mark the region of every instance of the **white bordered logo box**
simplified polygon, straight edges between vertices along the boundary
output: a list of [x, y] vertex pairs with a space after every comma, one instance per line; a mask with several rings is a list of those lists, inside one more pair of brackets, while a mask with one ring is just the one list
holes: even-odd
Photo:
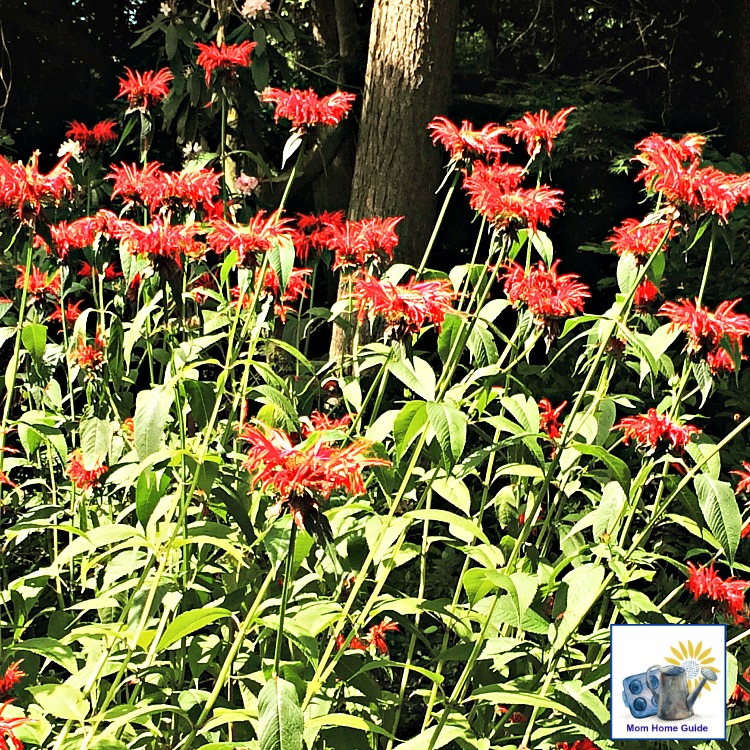
[[612, 625], [611, 631], [611, 739], [689, 739], [693, 740], [726, 739], [726, 627], [722, 625]]

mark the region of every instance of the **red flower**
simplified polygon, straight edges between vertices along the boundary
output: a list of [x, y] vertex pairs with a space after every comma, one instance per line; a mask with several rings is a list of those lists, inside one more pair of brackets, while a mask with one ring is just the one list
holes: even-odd
[[329, 416], [318, 411], [313, 411], [308, 418], [302, 418], [301, 427], [301, 433], [306, 437], [315, 432], [330, 430], [346, 429], [351, 424], [352, 414], [347, 414], [339, 419], [332, 419]]
[[196, 240], [195, 236], [200, 230], [199, 225], [172, 225], [157, 217], [154, 221], [143, 227], [131, 221], [121, 220], [113, 236], [121, 240], [123, 247], [132, 254], [146, 257], [156, 264], [166, 261], [182, 268], [182, 254], [194, 257], [200, 257], [204, 254], [205, 246]]
[[558, 111], [551, 119], [547, 110], [541, 110], [538, 114], [527, 113], [520, 119], [509, 123], [509, 133], [517, 144], [522, 138], [525, 142], [528, 155], [533, 158], [540, 152], [543, 142], [546, 146], [547, 153], [551, 153], [554, 139], [565, 129], [567, 117], [576, 107], [569, 107]]
[[658, 414], [656, 409], [651, 408], [647, 414], [624, 418], [612, 428], [622, 430], [624, 434], [624, 443], [628, 444], [632, 439], [644, 446], [650, 446], [654, 451], [657, 447], [670, 448], [681, 453], [690, 441], [692, 434], [698, 434], [702, 431], [691, 424], [681, 425], [670, 420], [668, 416]]
[[215, 219], [210, 222], [213, 229], [207, 240], [208, 244], [215, 252], [220, 253], [234, 250], [238, 253], [238, 265], [244, 265], [246, 261], [255, 262], [254, 253], [267, 253], [272, 247], [273, 242], [281, 240], [292, 240], [293, 232], [289, 226], [291, 219], [281, 219], [278, 211], [267, 215], [265, 211], [259, 210], [246, 226], [233, 224], [223, 219]]
[[65, 136], [80, 143], [83, 151], [96, 151], [99, 146], [107, 142], [117, 140], [118, 136], [114, 129], [117, 123], [112, 120], [105, 120], [96, 124], [91, 129], [79, 122], [73, 121], [69, 123], [70, 127]]
[[[363, 651], [367, 650], [367, 644], [360, 640], [357, 636], [353, 636], [349, 642], [348, 649], [359, 650]], [[336, 639], [336, 646], [339, 651], [343, 648], [346, 641], [346, 639], [344, 635], [340, 633]]]
[[500, 136], [508, 134], [509, 129], [494, 123], [486, 125], [480, 130], [474, 130], [472, 123], [463, 120], [460, 128], [447, 118], [442, 116], [436, 116], [427, 126], [434, 144], [440, 143], [449, 153], [451, 161], [458, 161], [466, 159], [483, 157], [493, 160], [510, 148], [498, 142]]
[[29, 717], [21, 717], [7, 718], [2, 715], [3, 711], [12, 701], [8, 700], [0, 705], [0, 750], [23, 750], [23, 745], [19, 739], [15, 736], [15, 730], [20, 726], [30, 721]]
[[320, 498], [327, 500], [334, 490], [345, 490], [351, 497], [366, 493], [361, 469], [369, 466], [390, 465], [388, 461], [373, 456], [370, 441], [358, 440], [343, 448], [331, 446], [331, 432], [323, 432], [299, 445], [294, 445], [287, 434], [277, 429], [265, 431], [245, 425], [240, 433], [240, 438], [251, 444], [243, 466], [250, 474], [250, 483], [254, 487], [259, 485], [264, 490], [272, 489], [278, 496], [278, 500], [268, 514], [274, 518], [288, 508], [297, 526], [325, 534], [325, 520], [320, 512]]
[[[5, 471], [0, 470], [0, 483], [11, 487], [12, 488], [17, 488], [18, 484], [12, 481], [8, 476]], [[7, 451], [18, 452], [14, 450], [6, 447], [3, 451], [9, 452]]]
[[4, 697], [10, 693], [14, 687], [27, 674], [19, 668], [23, 660], [19, 660], [9, 664], [0, 682], [0, 697]]
[[567, 405], [567, 401], [565, 401], [557, 407], [553, 408], [551, 403], [547, 398], [542, 398], [539, 402], [539, 427], [540, 431], [546, 434], [550, 439], [555, 440], [559, 438], [561, 433], [559, 418], [562, 412]]
[[587, 738], [580, 740], [576, 740], [572, 745], [567, 742], [560, 742], [556, 744], [556, 750], [601, 750], [594, 742]]
[[750, 585], [750, 581], [731, 578], [724, 580], [714, 571], [713, 562], [708, 567], [704, 566], [697, 567], [693, 562], [688, 562], [689, 578], [685, 585], [688, 590], [692, 593], [695, 601], [704, 596], [721, 605], [728, 616], [732, 617], [736, 624], [742, 624], [746, 622], [745, 613], [745, 591]]
[[750, 335], [750, 316], [734, 313], [734, 307], [742, 300], [724, 301], [712, 312], [700, 306], [696, 300], [695, 304], [683, 299], [677, 303], [667, 302], [662, 305], [658, 314], [671, 320], [673, 328], [679, 328], [688, 335], [687, 351], [689, 355], [704, 354], [713, 372], [733, 371], [735, 366], [731, 356], [720, 344], [725, 337], [741, 356], [743, 336]]
[[129, 111], [137, 109], [145, 111], [168, 95], [169, 91], [168, 84], [173, 80], [174, 76], [168, 68], [163, 68], [158, 71], [135, 72], [126, 67], [126, 74], [125, 78], [119, 78], [120, 88], [116, 98], [127, 96]]
[[395, 230], [397, 225], [402, 221], [403, 217], [373, 218], [356, 221], [347, 221], [342, 224], [330, 223], [325, 246], [335, 254], [332, 270], [344, 269], [349, 270], [361, 270], [369, 263], [376, 265], [393, 260], [393, 251], [398, 243], [398, 236]]
[[343, 228], [345, 223], [345, 216], [343, 210], [334, 212], [323, 212], [317, 216], [299, 214], [297, 218], [297, 230], [294, 235], [294, 243], [297, 256], [303, 263], [307, 262], [310, 253], [314, 251], [318, 254], [327, 247], [333, 230], [340, 232]]
[[213, 201], [220, 190], [219, 182], [222, 175], [211, 170], [205, 169], [190, 169], [182, 171], [166, 173], [159, 171], [151, 172], [143, 181], [140, 187], [140, 197], [152, 212], [164, 208], [168, 209], [189, 208], [194, 209], [201, 205], [213, 208]]
[[[745, 703], [750, 702], [750, 694], [738, 683], [737, 683], [728, 702], [735, 705], [738, 703], [743, 702]], [[746, 681], [750, 681], [750, 666], [743, 671], [743, 676]]]
[[389, 651], [385, 636], [385, 632], [396, 632], [400, 629], [398, 623], [393, 622], [386, 618], [381, 623], [371, 626], [365, 639], [368, 644], [375, 647], [375, 650], [382, 655], [388, 655]]
[[74, 486], [81, 491], [85, 491], [98, 485], [103, 474], [107, 473], [108, 467], [98, 460], [93, 464], [92, 468], [87, 468], [81, 450], [74, 450], [69, 457], [69, 466], [68, 473]]
[[[28, 280], [28, 295], [33, 301], [37, 302], [43, 300], [45, 293], [59, 299], [61, 288], [61, 280], [60, 271], [55, 271], [50, 277], [48, 272], [43, 272], [33, 265]], [[26, 266], [15, 266], [19, 274], [15, 284], [15, 289], [22, 289], [27, 285]]]
[[282, 118], [291, 120], [293, 129], [304, 129], [315, 124], [336, 125], [348, 114], [356, 95], [338, 91], [330, 95], [321, 98], [311, 89], [304, 91], [292, 89], [288, 92], [273, 88], [267, 88], [261, 96], [261, 101], [275, 103], [276, 107], [274, 118], [277, 123]]
[[149, 162], [140, 169], [136, 164], [129, 165], [123, 164], [111, 167], [112, 171], [104, 178], [114, 182], [111, 198], [121, 195], [129, 204], [137, 201], [142, 203], [150, 182], [154, 179], [159, 179], [155, 176], [160, 170], [162, 165], [158, 162]]
[[12, 164], [0, 155], [0, 207], [15, 209], [19, 219], [24, 220], [28, 211], [37, 217], [46, 201], [57, 203], [72, 189], [72, 175], [66, 166], [71, 154], [66, 155], [46, 176], [38, 171], [39, 151], [34, 151], [28, 165], [24, 165], [20, 162]]
[[662, 193], [669, 203], [687, 206], [697, 214], [710, 213], [717, 215], [725, 221], [740, 201], [746, 202], [750, 196], [750, 174], [741, 175], [724, 173], [712, 167], [701, 168], [699, 165], [705, 138], [691, 133], [676, 141], [654, 134], [635, 145], [642, 152], [633, 159], [645, 165], [636, 178], [644, 181], [648, 189]]
[[409, 333], [418, 333], [427, 322], [433, 322], [439, 331], [446, 314], [452, 311], [452, 303], [457, 296], [450, 280], [445, 279], [416, 282], [414, 277], [405, 285], [396, 285], [388, 281], [382, 281], [370, 276], [366, 276], [357, 279], [354, 286], [353, 295], [360, 322], [369, 317], [372, 322], [378, 315], [384, 317], [386, 325], [386, 335], [401, 339]]
[[743, 461], [742, 464], [744, 471], [740, 470], [734, 470], [729, 473], [738, 475], [740, 477], [740, 481], [735, 489], [735, 493], [738, 494], [741, 492], [748, 492], [750, 489], [750, 462]]
[[661, 221], [653, 223], [643, 223], [633, 218], [624, 220], [620, 226], [615, 228], [612, 235], [606, 239], [612, 244], [612, 248], [618, 255], [633, 254], [639, 263], [645, 260], [659, 248], [666, 251], [666, 241], [674, 236], [676, 232], [673, 222]]
[[633, 299], [633, 304], [636, 312], [642, 313], [648, 311], [651, 304], [656, 300], [660, 293], [657, 286], [646, 277], [636, 288]]
[[[274, 302], [274, 313], [280, 317], [282, 322], [286, 322], [286, 314], [292, 309], [287, 303], [296, 301], [305, 296], [310, 287], [307, 276], [311, 273], [311, 269], [306, 269], [293, 268], [287, 281], [287, 285], [282, 293], [275, 271], [269, 267], [265, 271], [263, 286], [264, 291]], [[256, 285], [259, 280], [260, 268], [256, 272]]]
[[545, 325], [554, 320], [568, 317], [582, 311], [586, 300], [590, 294], [587, 286], [577, 281], [578, 276], [574, 274], [557, 275], [558, 259], [548, 270], [541, 260], [527, 272], [519, 263], [512, 262], [505, 266], [507, 273], [505, 277], [504, 290], [512, 304], [524, 303], [537, 319]]
[[76, 363], [89, 374], [98, 373], [102, 368], [104, 364], [104, 356], [106, 345], [101, 329], [97, 329], [93, 344], [87, 344], [83, 335], [79, 334], [77, 346], [70, 355], [70, 361]]
[[196, 47], [201, 51], [195, 62], [205, 70], [206, 86], [210, 85], [212, 72], [216, 70], [226, 71], [233, 75], [237, 67], [247, 67], [251, 64], [250, 55], [258, 44], [246, 40], [239, 44], [222, 44], [218, 46], [213, 42], [208, 44], [196, 43]]
[[[84, 301], [80, 299], [77, 303], [68, 302], [65, 311], [64, 318], [67, 325], [72, 327], [81, 314], [80, 308]], [[63, 313], [61, 304], [56, 304], [53, 312], [50, 315], [48, 319], [63, 322]]]
[[470, 205], [499, 231], [512, 230], [527, 226], [535, 232], [539, 224], [549, 225], [554, 213], [563, 209], [562, 191], [543, 185], [537, 188], [525, 189], [516, 187], [520, 182], [523, 172], [522, 168], [505, 165], [480, 166], [475, 161], [473, 173], [464, 177], [463, 186], [469, 196]]
[[[98, 271], [94, 268], [86, 261], [82, 261], [77, 275], [80, 277], [84, 277], [91, 278], [95, 272], [98, 276]], [[112, 264], [107, 264], [104, 273], [105, 280], [113, 280], [122, 277], [123, 273], [115, 268]], [[135, 274], [137, 278], [140, 274]]]

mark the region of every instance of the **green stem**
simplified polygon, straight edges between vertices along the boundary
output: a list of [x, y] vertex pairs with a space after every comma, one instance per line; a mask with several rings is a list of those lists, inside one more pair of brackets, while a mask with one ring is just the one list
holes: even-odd
[[442, 224], [446, 211], [457, 185], [461, 172], [454, 165], [453, 170], [455, 175], [447, 192], [440, 211], [419, 266], [416, 272], [418, 278], [424, 270], [430, 255], [440, 228]]
[[296, 540], [297, 526], [293, 519], [291, 526], [289, 544], [289, 548], [286, 561], [282, 594], [274, 655], [273, 676], [279, 676], [279, 670], [282, 644], [284, 637], [284, 624], [289, 595], [291, 589], [293, 585], [292, 578], [294, 559], [294, 552]]

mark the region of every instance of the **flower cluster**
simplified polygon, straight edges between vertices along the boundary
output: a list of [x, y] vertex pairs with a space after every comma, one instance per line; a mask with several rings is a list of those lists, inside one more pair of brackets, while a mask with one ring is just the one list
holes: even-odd
[[353, 298], [360, 322], [368, 318], [372, 321], [378, 316], [385, 318], [386, 330], [386, 337], [393, 337], [400, 340], [410, 333], [418, 333], [427, 321], [434, 323], [439, 331], [446, 314], [452, 311], [452, 303], [457, 296], [450, 280], [444, 279], [416, 282], [413, 277], [406, 285], [398, 285], [366, 275], [355, 280]]
[[10, 700], [0, 704], [0, 750], [23, 750], [23, 745], [16, 735], [15, 732], [18, 727], [30, 721], [29, 717], [6, 717], [2, 715], [5, 709], [11, 702]]
[[105, 143], [117, 140], [118, 136], [115, 130], [116, 123], [112, 120], [105, 120], [95, 124], [92, 129], [77, 121], [73, 121], [69, 123], [69, 130], [65, 133], [67, 137], [79, 143], [83, 152], [96, 152], [99, 146]]
[[348, 114], [356, 95], [339, 91], [321, 98], [311, 89], [304, 91], [292, 88], [289, 92], [274, 88], [267, 88], [260, 97], [263, 102], [273, 102], [276, 106], [274, 117], [276, 122], [283, 118], [291, 121], [293, 129], [305, 130], [309, 127], [317, 124], [336, 125]]
[[[733, 705], [740, 703], [746, 703], [750, 702], [750, 694], [738, 682], [735, 687], [729, 699], [729, 703]], [[746, 682], [750, 682], [750, 666], [743, 671], [743, 677]]]
[[558, 439], [561, 434], [561, 424], [559, 420], [563, 410], [567, 405], [567, 401], [562, 402], [558, 407], [554, 408], [548, 399], [543, 398], [538, 402], [539, 412], [539, 426], [540, 432], [544, 433], [553, 441]]
[[719, 216], [725, 223], [739, 202], [747, 202], [750, 197], [750, 174], [729, 174], [712, 167], [700, 167], [700, 161], [705, 138], [691, 133], [676, 141], [653, 133], [635, 145], [640, 152], [634, 159], [644, 166], [637, 176], [651, 190], [662, 193], [666, 200], [676, 207], [688, 207], [697, 216], [707, 213]]
[[108, 467], [99, 460], [95, 461], [88, 469], [81, 450], [74, 450], [69, 457], [69, 462], [68, 473], [74, 486], [81, 491], [86, 491], [99, 485], [102, 476], [108, 471]]
[[26, 673], [21, 670], [20, 666], [23, 660], [19, 660], [9, 664], [0, 680], [0, 698], [4, 698], [12, 691], [15, 686], [22, 678], [26, 676]]
[[183, 255], [199, 258], [205, 253], [205, 245], [194, 238], [201, 229], [197, 224], [186, 225], [180, 224], [172, 225], [158, 217], [145, 227], [129, 220], [121, 220], [113, 236], [121, 241], [122, 247], [132, 254], [147, 258], [156, 265], [165, 262], [181, 269]]
[[564, 131], [568, 115], [575, 110], [575, 107], [568, 107], [559, 111], [550, 118], [548, 110], [541, 110], [538, 114], [527, 113], [520, 119], [509, 123], [509, 133], [518, 144], [523, 139], [530, 159], [536, 157], [541, 150], [543, 145], [546, 147], [547, 153], [551, 153], [554, 139]]
[[70, 354], [69, 358], [71, 362], [76, 364], [85, 371], [88, 375], [94, 375], [100, 372], [104, 366], [106, 345], [103, 333], [101, 329], [97, 328], [93, 343], [88, 345], [83, 335], [79, 335], [76, 347]]
[[571, 744], [567, 742], [560, 742], [556, 744], [556, 750], [600, 750], [598, 746], [593, 741], [588, 738], [584, 738], [580, 740], [577, 740]]
[[55, 271], [50, 277], [49, 272], [43, 272], [38, 268], [33, 265], [27, 279], [26, 266], [17, 266], [18, 276], [15, 285], [15, 289], [22, 289], [26, 286], [29, 299], [33, 302], [41, 302], [47, 294], [56, 299], [59, 299], [61, 288], [61, 278], [60, 271]]
[[743, 624], [747, 622], [745, 606], [745, 592], [750, 585], [750, 581], [731, 578], [724, 580], [715, 572], [713, 562], [708, 566], [698, 566], [688, 561], [689, 578], [685, 585], [692, 594], [696, 602], [702, 595], [715, 603], [737, 624]]
[[[356, 635], [351, 638], [347, 648], [353, 650], [359, 650], [366, 651], [370, 646], [379, 654], [388, 656], [389, 652], [388, 646], [385, 637], [385, 633], [390, 632], [397, 632], [399, 629], [399, 624], [386, 618], [381, 623], [371, 626], [363, 639], [359, 639]], [[344, 647], [346, 640], [345, 636], [340, 633], [336, 639], [336, 645], [338, 650]]]
[[135, 72], [126, 67], [126, 76], [119, 78], [120, 88], [116, 98], [127, 97], [128, 105], [128, 112], [138, 110], [145, 112], [169, 94], [169, 83], [173, 80], [174, 76], [168, 68], [163, 68], [158, 71]]
[[624, 418], [612, 428], [622, 431], [624, 435], [623, 440], [626, 445], [633, 439], [642, 446], [655, 450], [659, 448], [670, 449], [681, 453], [689, 442], [693, 434], [699, 434], [701, 430], [690, 424], [682, 425], [669, 419], [668, 415], [661, 415], [653, 408], [648, 410], [647, 414]]
[[588, 287], [578, 281], [578, 276], [574, 274], [558, 275], [557, 268], [559, 264], [559, 259], [548, 270], [542, 261], [528, 270], [517, 263], [511, 262], [505, 266], [504, 290], [510, 302], [515, 305], [524, 303], [542, 326], [549, 327], [557, 320], [572, 316], [582, 311], [586, 300], [590, 295]]
[[508, 128], [494, 123], [486, 125], [480, 130], [475, 130], [472, 124], [466, 120], [462, 121], [460, 128], [444, 116], [437, 116], [427, 125], [434, 145], [439, 143], [448, 151], [451, 161], [459, 162], [484, 157], [492, 160], [497, 158], [504, 152], [510, 151], [509, 147], [499, 142], [499, 137], [509, 133]]
[[393, 252], [399, 240], [396, 230], [397, 225], [402, 221], [403, 217], [380, 218], [374, 217], [357, 221], [330, 222], [326, 225], [327, 231], [324, 242], [326, 248], [334, 253], [333, 270], [360, 271], [369, 263], [376, 265], [393, 260]]
[[267, 215], [264, 210], [259, 210], [246, 226], [231, 223], [223, 219], [215, 219], [210, 222], [212, 230], [207, 239], [208, 244], [216, 253], [222, 253], [234, 250], [238, 256], [238, 264], [243, 265], [252, 265], [255, 261], [255, 253], [266, 253], [272, 248], [273, 243], [285, 240], [292, 241], [293, 232], [290, 226], [291, 219], [281, 219], [278, 211]]
[[703, 355], [714, 374], [735, 371], [734, 359], [721, 343], [727, 340], [738, 357], [742, 356], [742, 337], [750, 334], [750, 317], [734, 312], [734, 308], [742, 300], [724, 301], [712, 312], [700, 305], [697, 300], [693, 303], [688, 300], [683, 299], [678, 302], [665, 302], [659, 310], [659, 315], [668, 318], [672, 323], [672, 327], [681, 329], [688, 337], [687, 351], [689, 355]]
[[245, 40], [239, 44], [224, 44], [218, 45], [214, 42], [207, 44], [196, 42], [196, 46], [200, 52], [196, 60], [197, 64], [204, 69], [206, 85], [210, 85], [213, 72], [218, 71], [227, 73], [230, 78], [234, 76], [237, 68], [250, 66], [250, 56], [258, 43]]
[[344, 490], [351, 496], [366, 494], [361, 470], [370, 466], [388, 466], [389, 462], [373, 455], [371, 443], [365, 440], [357, 440], [344, 447], [332, 446], [330, 432], [317, 432], [301, 444], [294, 444], [289, 435], [278, 429], [262, 430], [245, 424], [238, 436], [250, 444], [243, 466], [250, 474], [251, 486], [259, 486], [265, 491], [272, 490], [279, 498], [269, 512], [269, 517], [277, 517], [287, 508], [296, 525], [315, 535], [330, 536], [325, 518], [320, 511], [320, 499], [327, 500], [335, 490]]
[[624, 220], [621, 225], [613, 230], [613, 234], [606, 240], [612, 244], [612, 248], [618, 255], [629, 254], [635, 257], [637, 263], [642, 263], [658, 249], [666, 250], [666, 242], [676, 234], [676, 229], [672, 221], [641, 222], [632, 218]]
[[14, 210], [21, 221], [39, 216], [45, 202], [59, 203], [65, 195], [69, 193], [72, 187], [72, 175], [66, 165], [71, 155], [67, 155], [47, 174], [40, 173], [38, 167], [39, 152], [35, 150], [28, 165], [8, 162], [4, 157], [0, 156], [0, 207]]
[[[295, 302], [306, 296], [307, 291], [311, 288], [308, 280], [311, 270], [306, 268], [293, 268], [287, 281], [286, 287], [282, 291], [276, 272], [271, 268], [266, 268], [263, 280], [263, 291], [266, 296], [273, 300], [275, 313], [282, 322], [286, 322], [286, 314], [291, 311], [290, 303]], [[259, 284], [260, 268], [256, 272], [256, 284]]]

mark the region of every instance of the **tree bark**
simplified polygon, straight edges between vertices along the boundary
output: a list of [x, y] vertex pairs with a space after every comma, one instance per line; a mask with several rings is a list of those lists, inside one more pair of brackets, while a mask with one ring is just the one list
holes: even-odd
[[731, 145], [733, 150], [742, 154], [750, 154], [750, 77], [747, 72], [750, 67], [750, 0], [735, 0], [735, 11], [733, 60], [732, 69], [734, 71], [731, 90], [733, 123]]
[[436, 209], [435, 189], [439, 183], [439, 174], [442, 155], [431, 143], [426, 128], [433, 116], [444, 112], [449, 101], [453, 52], [458, 16], [458, 0], [376, 0], [372, 16], [362, 118], [349, 214], [352, 219], [374, 216], [405, 215], [399, 230], [400, 244], [397, 250], [399, 261], [418, 263], [432, 228]]
[[[398, 229], [400, 241], [395, 253], [397, 261], [417, 265], [426, 246], [436, 217], [436, 189], [439, 183], [442, 154], [431, 143], [426, 127], [434, 115], [444, 113], [449, 103], [453, 53], [458, 19], [458, 0], [375, 0], [371, 24], [362, 118], [348, 215], [351, 220], [369, 217], [405, 216]], [[342, 368], [352, 340], [341, 326], [334, 326], [330, 350], [331, 359], [340, 359]], [[347, 294], [348, 282], [340, 280], [338, 293], [340, 298]]]

